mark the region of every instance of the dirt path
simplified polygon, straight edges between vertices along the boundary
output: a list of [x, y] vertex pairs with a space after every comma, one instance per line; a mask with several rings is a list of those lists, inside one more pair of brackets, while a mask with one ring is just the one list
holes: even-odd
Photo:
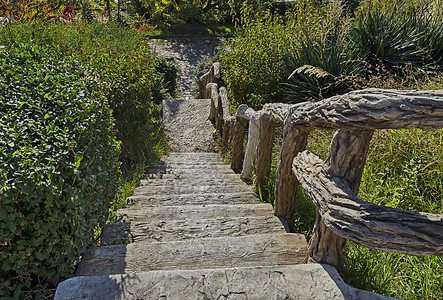
[[180, 70], [177, 79], [178, 99], [194, 99], [196, 95], [196, 82], [197, 78], [196, 69], [200, 62], [211, 59], [217, 52], [217, 47], [221, 46], [223, 42], [223, 38], [214, 36], [184, 36], [169, 36], [160, 38], [150, 39], [149, 44], [154, 53], [158, 56], [161, 56], [173, 60]]

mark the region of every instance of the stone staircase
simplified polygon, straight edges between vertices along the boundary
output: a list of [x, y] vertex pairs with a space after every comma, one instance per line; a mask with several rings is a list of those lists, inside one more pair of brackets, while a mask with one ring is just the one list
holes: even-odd
[[84, 253], [75, 276], [58, 285], [55, 300], [76, 299], [160, 299], [164, 300], [201, 299], [276, 299], [389, 299], [382, 296], [353, 288], [344, 283], [333, 266], [318, 264], [302, 264], [308, 252], [304, 235], [288, 233], [278, 218], [273, 215], [272, 205], [261, 203], [248, 185], [224, 163], [218, 154], [208, 152], [214, 147], [205, 148], [209, 141], [213, 139], [213, 125], [204, 117], [209, 115], [210, 101], [206, 99], [167, 101], [163, 102], [163, 118], [166, 138], [172, 150], [157, 167], [152, 169], [127, 201], [133, 204], [119, 211], [125, 221], [105, 226], [101, 246]]
[[[128, 199], [135, 204], [124, 211], [127, 221], [107, 226], [104, 230], [102, 239], [103, 245], [90, 252], [85, 254], [77, 270], [77, 275], [86, 276], [94, 276], [137, 273], [158, 270], [185, 270], [261, 266], [288, 265], [301, 263], [306, 255], [306, 241], [303, 235], [286, 233], [278, 218], [273, 216], [271, 204], [261, 204], [248, 186], [223, 163], [216, 153], [172, 153], [164, 159], [165, 164], [161, 170], [153, 170], [153, 174], [136, 189], [133, 197]], [[167, 215], [160, 215], [163, 208], [167, 211]], [[140, 216], [140, 210], [144, 210], [144, 215]], [[235, 212], [233, 216], [225, 212]]]
[[304, 235], [288, 233], [278, 218], [274, 216], [272, 206], [260, 202], [250, 188], [214, 153], [172, 153], [164, 158], [163, 163], [151, 172], [129, 199], [134, 204], [119, 212], [126, 221], [106, 226], [103, 232], [102, 245], [84, 255], [74, 278], [59, 284], [55, 299], [363, 299], [367, 292], [359, 291], [344, 284], [333, 267], [316, 264], [302, 264], [308, 252]]

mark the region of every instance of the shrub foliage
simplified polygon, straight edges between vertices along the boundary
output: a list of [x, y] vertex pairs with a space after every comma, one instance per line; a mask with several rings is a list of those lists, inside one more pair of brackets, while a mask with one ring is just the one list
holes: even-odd
[[106, 101], [98, 92], [98, 77], [89, 69], [80, 67], [77, 61], [60, 55], [54, 50], [35, 44], [22, 44], [9, 47], [0, 52], [0, 170], [0, 282], [0, 298], [28, 298], [36, 286], [40, 290], [51, 288], [60, 278], [72, 271], [73, 264], [91, 242], [96, 225], [105, 222], [110, 200], [115, 193], [119, 171], [118, 159], [119, 144], [116, 140], [112, 117]]

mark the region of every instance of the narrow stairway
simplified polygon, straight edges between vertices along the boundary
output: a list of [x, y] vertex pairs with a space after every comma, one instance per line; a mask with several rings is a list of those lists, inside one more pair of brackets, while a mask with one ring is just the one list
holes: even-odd
[[319, 264], [302, 264], [307, 255], [307, 245], [304, 235], [288, 233], [278, 218], [273, 215], [272, 205], [261, 203], [250, 187], [222, 161], [219, 154], [209, 152], [215, 148], [207, 143], [213, 139], [213, 126], [207, 119], [210, 108], [210, 99], [194, 100], [172, 100], [163, 102], [163, 118], [165, 135], [172, 152], [143, 180], [128, 201], [133, 204], [119, 211], [125, 221], [104, 227], [101, 246], [84, 254], [77, 270], [76, 276], [59, 284], [55, 296], [55, 300], [68, 299], [160, 299], [164, 300], [209, 299], [255, 299], [259, 300], [286, 299], [381, 299], [377, 295], [355, 289], [345, 284], [333, 267]]

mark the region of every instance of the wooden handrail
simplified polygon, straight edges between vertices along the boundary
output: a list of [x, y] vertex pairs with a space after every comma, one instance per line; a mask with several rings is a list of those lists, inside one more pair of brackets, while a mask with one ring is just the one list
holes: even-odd
[[293, 164], [293, 171], [309, 196], [317, 207], [326, 225], [340, 236], [351, 240], [361, 246], [384, 251], [395, 251], [415, 256], [432, 255], [443, 256], [443, 215], [400, 210], [394, 208], [381, 206], [361, 200], [351, 189], [346, 180], [341, 177], [331, 176], [324, 168], [324, 162], [316, 155], [308, 151], [304, 151], [295, 158]]
[[[443, 90], [429, 91], [406, 91], [375, 89], [365, 89], [315, 102], [308, 102], [291, 105], [279, 103], [265, 104], [261, 111], [256, 111], [244, 104], [239, 106], [235, 116], [219, 114], [223, 127], [221, 134], [223, 143], [231, 152], [231, 167], [249, 178], [253, 167], [256, 174], [255, 185], [258, 190], [263, 188], [270, 170], [273, 141], [276, 124], [284, 124], [283, 141], [276, 175], [274, 208], [276, 215], [287, 221], [289, 229], [294, 222], [294, 218], [297, 186], [299, 181], [317, 208], [317, 217], [309, 247], [309, 261], [328, 263], [335, 266], [340, 273], [344, 274], [344, 263], [346, 238], [357, 244], [369, 248], [387, 251], [396, 251], [415, 256], [432, 255], [443, 256], [443, 215], [430, 214], [406, 211], [380, 206], [363, 201], [357, 196], [369, 146], [374, 130], [381, 129], [408, 129], [417, 128], [432, 130], [443, 128]], [[326, 162], [305, 150], [309, 134], [312, 129], [332, 129], [337, 131], [332, 140]], [[248, 141], [243, 161], [243, 143], [247, 127], [248, 129]], [[221, 101], [213, 101], [215, 106], [211, 112], [220, 110]], [[215, 77], [209, 74], [205, 78]]]

